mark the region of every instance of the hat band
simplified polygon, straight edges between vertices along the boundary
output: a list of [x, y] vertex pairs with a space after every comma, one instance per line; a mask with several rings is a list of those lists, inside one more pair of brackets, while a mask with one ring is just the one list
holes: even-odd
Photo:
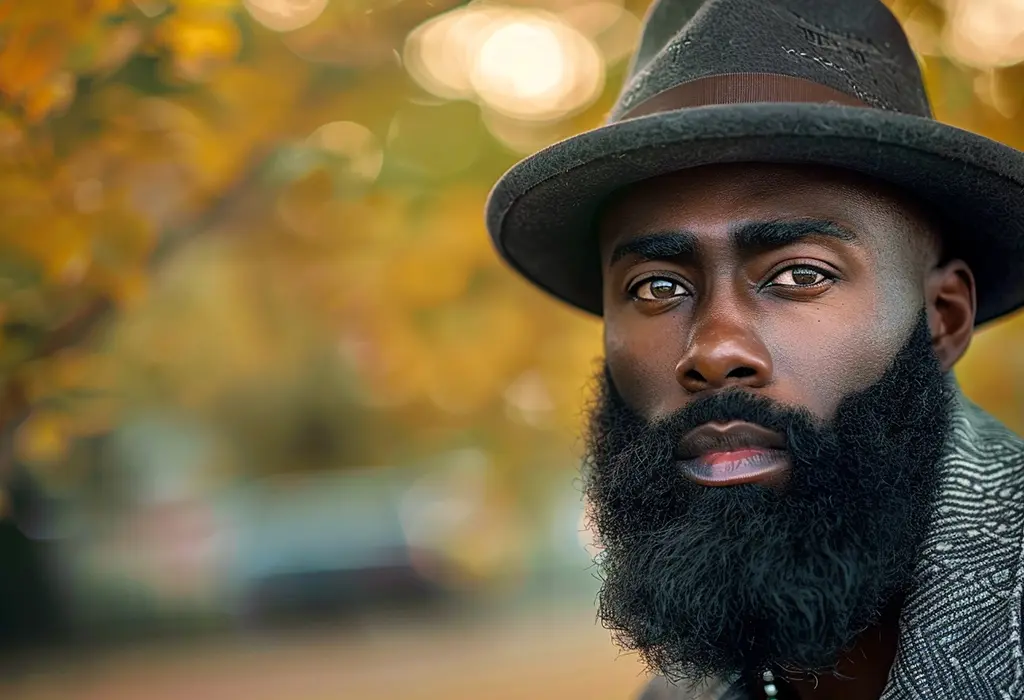
[[656, 94], [625, 113], [620, 120], [680, 109], [716, 105], [752, 103], [831, 103], [859, 107], [871, 107], [867, 103], [833, 88], [805, 79], [787, 75], [764, 73], [734, 73], [709, 76], [680, 84]]

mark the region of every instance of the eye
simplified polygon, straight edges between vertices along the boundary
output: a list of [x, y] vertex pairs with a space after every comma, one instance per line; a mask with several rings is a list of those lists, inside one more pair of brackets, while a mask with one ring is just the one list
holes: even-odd
[[634, 298], [644, 301], [662, 301], [674, 299], [689, 294], [684, 286], [680, 283], [672, 279], [664, 277], [656, 277], [646, 279], [632, 287], [629, 291]]
[[791, 267], [782, 271], [771, 280], [768, 286], [773, 286], [797, 288], [810, 288], [818, 286], [835, 279], [833, 276], [817, 268], [805, 265]]

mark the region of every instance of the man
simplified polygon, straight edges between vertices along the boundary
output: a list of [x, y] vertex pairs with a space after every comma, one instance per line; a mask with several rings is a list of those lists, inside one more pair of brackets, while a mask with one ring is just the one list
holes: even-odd
[[488, 205], [488, 226], [499, 253], [531, 282], [581, 309], [603, 316], [606, 360], [590, 430], [584, 484], [603, 551], [600, 617], [657, 674], [644, 698], [1024, 698], [1024, 647], [1021, 636], [1024, 541], [1024, 443], [960, 395], [951, 372], [978, 326], [1024, 305], [1024, 153], [933, 121], [917, 64], [897, 21], [877, 0], [661, 0], [652, 8], [623, 93], [607, 125], [550, 147], [518, 164], [497, 183]]

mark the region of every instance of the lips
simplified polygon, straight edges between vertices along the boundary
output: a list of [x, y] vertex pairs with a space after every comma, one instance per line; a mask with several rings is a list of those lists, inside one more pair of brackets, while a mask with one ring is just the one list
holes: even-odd
[[688, 477], [700, 484], [710, 486], [723, 486], [768, 481], [779, 478], [789, 469], [789, 458], [785, 448], [785, 441], [781, 435], [758, 425], [742, 422], [708, 423], [684, 435], [677, 451], [680, 466]]

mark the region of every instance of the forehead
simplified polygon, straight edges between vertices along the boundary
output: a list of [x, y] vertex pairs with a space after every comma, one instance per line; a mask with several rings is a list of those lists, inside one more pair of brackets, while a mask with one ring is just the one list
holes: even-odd
[[606, 255], [611, 244], [634, 235], [655, 231], [685, 229], [708, 235], [724, 231], [734, 222], [808, 217], [836, 221], [854, 230], [869, 243], [881, 244], [902, 236], [892, 236], [893, 229], [915, 228], [910, 204], [884, 185], [845, 171], [818, 167], [738, 164], [696, 168], [644, 181], [622, 191], [608, 203], [600, 220], [601, 249]]

